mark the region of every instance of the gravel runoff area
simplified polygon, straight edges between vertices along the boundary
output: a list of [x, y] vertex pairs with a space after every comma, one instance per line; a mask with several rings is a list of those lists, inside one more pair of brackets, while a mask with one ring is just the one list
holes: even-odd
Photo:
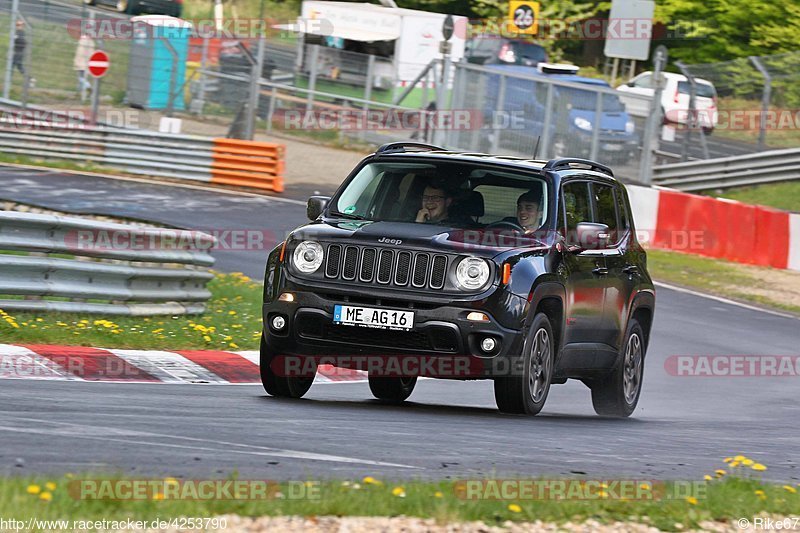
[[[592, 520], [579, 523], [566, 522], [557, 524], [550, 522], [515, 522], [507, 521], [500, 525], [491, 526], [481, 522], [462, 522], [440, 523], [433, 519], [400, 516], [396, 517], [338, 517], [332, 516], [310, 517], [286, 516], [256, 518], [226, 515], [227, 529], [218, 531], [233, 532], [264, 533], [275, 531], [302, 531], [306, 533], [362, 533], [385, 532], [420, 533], [508, 533], [541, 532], [616, 533], [657, 533], [661, 530], [646, 523], [638, 522], [622, 522], [602, 523]], [[759, 530], [752, 526], [753, 519], [746, 527], [740, 527], [734, 519], [728, 523], [718, 522], [700, 522], [701, 529], [684, 529], [683, 524], [674, 524], [675, 530], [683, 532], [754, 532]], [[178, 529], [147, 530], [150, 531], [178, 532]], [[784, 517], [770, 517], [774, 520], [780, 520]]]

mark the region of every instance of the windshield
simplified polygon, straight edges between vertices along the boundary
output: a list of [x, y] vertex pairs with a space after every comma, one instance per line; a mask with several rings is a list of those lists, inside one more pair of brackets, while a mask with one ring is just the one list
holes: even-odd
[[[716, 94], [713, 86], [709, 84], [697, 82], [696, 85], [696, 95], [700, 97], [711, 98], [715, 98]], [[687, 81], [679, 81], [678, 84], [678, 91], [682, 94], [690, 94], [691, 88], [691, 84]]]
[[[563, 95], [562, 97], [567, 99], [568, 103], [575, 109], [596, 111], [597, 105], [597, 93], [594, 91], [584, 90], [573, 88], [559, 88], [559, 93]], [[603, 112], [609, 112], [613, 113], [625, 111], [625, 108], [618, 96], [614, 94], [605, 93], [602, 97], [602, 108]]]
[[488, 226], [526, 231], [533, 231], [543, 226], [548, 217], [548, 186], [543, 178], [530, 174], [452, 162], [414, 163], [385, 161], [366, 164], [333, 202], [329, 216], [359, 220], [401, 222], [438, 225], [461, 228], [484, 228]]

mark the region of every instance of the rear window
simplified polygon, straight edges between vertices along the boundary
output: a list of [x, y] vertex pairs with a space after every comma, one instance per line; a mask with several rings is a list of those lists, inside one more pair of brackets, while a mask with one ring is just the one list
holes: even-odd
[[[703, 83], [697, 83], [696, 86], [697, 87], [696, 94], [698, 96], [708, 98], [715, 98], [716, 96], [715, 90], [713, 86], [709, 84]], [[678, 91], [682, 94], [690, 94], [691, 84], [687, 81], [678, 82]]]

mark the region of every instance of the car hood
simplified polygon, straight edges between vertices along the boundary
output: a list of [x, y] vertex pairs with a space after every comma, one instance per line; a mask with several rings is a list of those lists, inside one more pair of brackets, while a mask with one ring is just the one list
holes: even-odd
[[541, 241], [532, 237], [523, 236], [508, 230], [491, 230], [456, 228], [432, 224], [425, 224], [402, 222], [384, 222], [358, 221], [335, 219], [326, 219], [305, 225], [292, 232], [291, 240], [314, 240], [347, 244], [370, 245], [400, 249], [429, 250], [433, 252], [466, 254], [490, 258], [514, 248], [543, 248], [547, 246]]

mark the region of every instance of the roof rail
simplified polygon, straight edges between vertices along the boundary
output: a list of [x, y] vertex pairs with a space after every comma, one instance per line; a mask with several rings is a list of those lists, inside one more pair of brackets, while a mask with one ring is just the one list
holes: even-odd
[[385, 154], [391, 152], [406, 152], [405, 147], [420, 149], [417, 151], [446, 151], [446, 149], [441, 147], [425, 143], [408, 141], [401, 141], [399, 142], [395, 142], [387, 143], [381, 146], [376, 151], [376, 155]]
[[570, 169], [572, 163], [588, 166], [590, 170], [597, 171], [608, 174], [609, 176], [614, 177], [613, 171], [608, 167], [599, 163], [587, 159], [577, 158], [556, 158], [548, 161], [543, 168], [545, 170], [558, 170], [564, 168]]

